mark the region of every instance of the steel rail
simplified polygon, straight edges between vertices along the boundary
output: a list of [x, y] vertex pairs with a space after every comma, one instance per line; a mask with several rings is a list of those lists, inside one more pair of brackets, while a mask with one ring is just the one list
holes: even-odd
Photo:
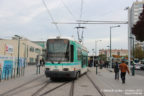
[[102, 93], [99, 87], [98, 87], [88, 75], [86, 75], [87, 77], [95, 88], [99, 93], [101, 96], [106, 96], [103, 92]]
[[46, 81], [48, 82], [40, 88], [34, 93], [30, 96], [38, 96], [38, 95], [45, 87], [51, 83], [50, 81]]
[[73, 79], [70, 90], [70, 95], [68, 96], [74, 96], [74, 83], [75, 83]]
[[[39, 84], [32, 86], [30, 86], [30, 87], [18, 90], [15, 91], [17, 92], [13, 92], [9, 94], [6, 95], [11, 96], [13, 96], [19, 93], [24, 92], [28, 90], [30, 90], [34, 88], [44, 84], [48, 82], [46, 81], [44, 82], [43, 82]], [[23, 88], [23, 87], [22, 86], [22, 88]]]
[[45, 92], [38, 96], [43, 96], [59, 88], [67, 84], [68, 83], [70, 82], [66, 82], [64, 83], [63, 83], [54, 88], [51, 89]]
[[39, 79], [45, 75], [41, 75], [43, 76], [40, 76], [27, 82], [22, 84], [17, 87], [11, 89], [1, 94], [0, 95], [0, 96], [4, 96], [12, 92], [17, 90], [18, 89], [23, 87], [33, 82], [34, 81], [38, 80]]

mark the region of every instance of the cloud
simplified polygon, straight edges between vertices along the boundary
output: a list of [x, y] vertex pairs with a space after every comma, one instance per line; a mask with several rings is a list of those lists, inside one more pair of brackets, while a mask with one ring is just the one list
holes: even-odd
[[[48, 37], [53, 36], [57, 36], [58, 34], [57, 30], [53, 24], [51, 24], [51, 20], [47, 11], [42, 2], [42, 0], [0, 0], [0, 31], [2, 36], [11, 36], [17, 34], [31, 39], [29, 40], [46, 40]], [[82, 19], [87, 20], [127, 20], [127, 11], [122, 10], [127, 6], [131, 5], [131, 3], [135, 0], [84, 0], [83, 14]], [[109, 26], [112, 26], [110, 25], [81, 25], [87, 27], [87, 29], [85, 29], [84, 37], [85, 37], [84, 41], [87, 48], [88, 48], [90, 52], [93, 47], [94, 49], [94, 44], [95, 40], [102, 40], [104, 41], [98, 43], [98, 49], [102, 48], [106, 48], [107, 45], [109, 45]], [[70, 21], [74, 20], [62, 3], [61, 0], [45, 0], [46, 3], [55, 21]], [[112, 48], [127, 48], [127, 25], [126, 27], [122, 27], [115, 29], [112, 30]], [[63, 0], [68, 7], [76, 18], [77, 19], [79, 19], [80, 11], [80, 4], [81, 0]], [[75, 27], [78, 25], [72, 25], [68, 24], [66, 25], [58, 25], [60, 30], [62, 34], [62, 36], [70, 36], [74, 35], [76, 39], [77, 37], [77, 33]]]
[[32, 12], [26, 16], [21, 16], [19, 17], [19, 21], [21, 24], [28, 23], [35, 17], [42, 13], [42, 12], [46, 11], [46, 9], [42, 7], [36, 9], [32, 11], [34, 12]]
[[[95, 49], [95, 41], [101, 40], [103, 41], [99, 41], [97, 44], [96, 42], [97, 46], [96, 45], [97, 49], [97, 53], [99, 49], [107, 49], [108, 47], [106, 46], [109, 46], [110, 42], [110, 38], [99, 38], [97, 39], [85, 39], [84, 42], [85, 47], [86, 46], [90, 53], [88, 54], [92, 54], [92, 49]], [[112, 43], [112, 49], [119, 49], [124, 48], [122, 49], [127, 49], [128, 46], [126, 45], [128, 45], [127, 38], [115, 37], [113, 37], [112, 40], [111, 45]]]

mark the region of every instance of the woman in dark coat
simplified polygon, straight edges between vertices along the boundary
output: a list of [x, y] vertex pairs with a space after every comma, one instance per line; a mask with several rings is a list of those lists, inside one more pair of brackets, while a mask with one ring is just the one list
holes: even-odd
[[119, 81], [119, 66], [118, 62], [116, 62], [114, 68], [115, 76], [115, 80], [118, 79]]

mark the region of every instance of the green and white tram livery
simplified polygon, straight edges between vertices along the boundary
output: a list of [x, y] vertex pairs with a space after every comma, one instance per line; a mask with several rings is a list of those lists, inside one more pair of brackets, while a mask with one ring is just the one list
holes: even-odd
[[88, 60], [88, 52], [86, 48], [83, 45], [76, 41], [71, 39], [59, 38], [51, 38], [53, 39], [48, 39], [47, 42], [46, 60], [45, 67], [45, 73], [46, 77], [55, 78], [59, 78], [63, 77], [70, 78], [77, 78], [80, 77], [78, 76], [87, 72]]

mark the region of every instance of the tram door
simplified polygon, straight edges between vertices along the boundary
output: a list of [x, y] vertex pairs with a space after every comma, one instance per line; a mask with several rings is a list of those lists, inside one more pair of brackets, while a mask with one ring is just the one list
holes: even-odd
[[70, 61], [73, 62], [74, 62], [74, 45], [70, 45]]

